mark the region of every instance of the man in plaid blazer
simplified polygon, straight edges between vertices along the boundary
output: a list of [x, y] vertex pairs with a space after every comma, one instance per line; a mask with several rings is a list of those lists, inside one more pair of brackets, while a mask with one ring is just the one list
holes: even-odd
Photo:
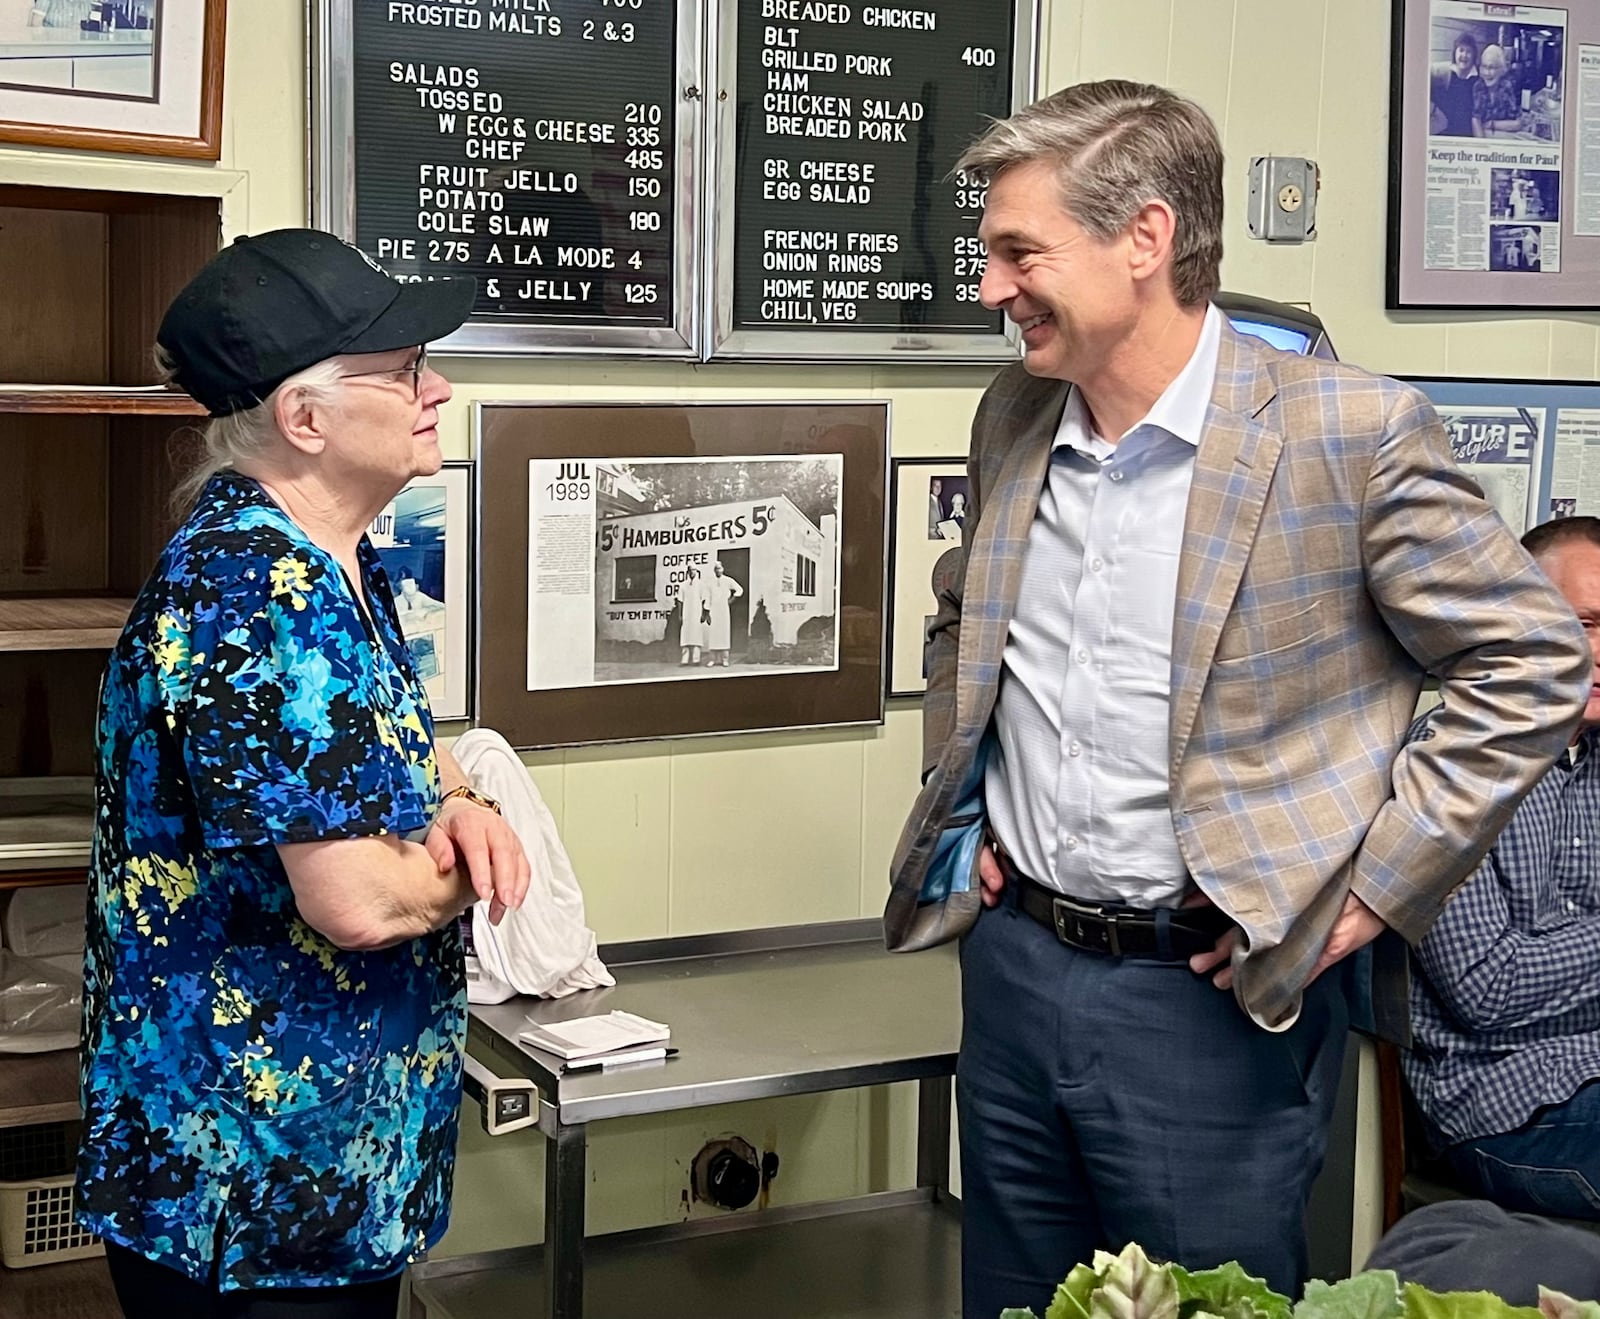
[[[1592, 661], [1571, 611], [1459, 470], [1434, 412], [1417, 391], [1346, 366], [1287, 355], [1234, 333], [1211, 303], [1221, 254], [1221, 145], [1200, 108], [1159, 88], [1112, 81], [1071, 87], [993, 126], [959, 164], [988, 179], [982, 299], [1021, 326], [1026, 362], [1000, 373], [973, 422], [965, 560], [945, 582], [931, 636], [923, 789], [898, 845], [885, 921], [888, 945], [909, 950], [961, 935], [965, 1025], [957, 1081], [962, 1141], [964, 1296], [967, 1319], [1045, 1302], [1072, 1264], [1130, 1240], [1193, 1268], [1233, 1259], [1295, 1296], [1306, 1272], [1303, 1213], [1325, 1149], [1347, 1025], [1340, 975], [1320, 975], [1389, 926], [1415, 942], [1564, 745], [1588, 694]], [[1400, 749], [1427, 671], [1439, 675], [1443, 705], [1429, 738]]]

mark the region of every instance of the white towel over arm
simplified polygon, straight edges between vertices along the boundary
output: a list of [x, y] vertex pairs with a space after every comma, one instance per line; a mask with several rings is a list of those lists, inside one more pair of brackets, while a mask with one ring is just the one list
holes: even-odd
[[490, 729], [471, 729], [452, 744], [451, 751], [474, 788], [498, 801], [509, 824], [522, 842], [531, 866], [530, 886], [522, 908], [506, 913], [498, 926], [490, 925], [487, 901], [474, 904], [471, 919], [477, 967], [469, 965], [468, 996], [471, 1003], [497, 1003], [518, 994], [558, 998], [580, 990], [613, 985], [615, 981], [598, 956], [596, 935], [587, 927], [581, 890], [552, 815], [523, 763], [503, 736]]

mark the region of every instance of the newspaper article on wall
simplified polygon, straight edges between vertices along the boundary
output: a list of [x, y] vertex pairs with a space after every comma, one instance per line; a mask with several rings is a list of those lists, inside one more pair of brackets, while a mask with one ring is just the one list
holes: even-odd
[[1387, 303], [1390, 307], [1593, 308], [1600, 283], [1600, 4], [1587, 0], [1552, 5], [1503, 3], [1493, 0], [1395, 0], [1396, 63], [1391, 98], [1390, 236]]
[[1545, 409], [1480, 405], [1459, 407], [1441, 406], [1437, 408], [1458, 465], [1479, 484], [1486, 498], [1513, 532], [1519, 535], [1538, 519], [1536, 506], [1537, 481], [1542, 459], [1546, 419]]
[[1562, 8], [1521, 5], [1486, 5], [1465, 0], [1432, 0], [1425, 259], [1427, 270], [1498, 271], [1556, 274], [1561, 270], [1562, 104], [1567, 11]]
[[1513, 531], [1519, 533], [1549, 519], [1579, 515], [1600, 515], [1600, 386], [1592, 381], [1440, 379], [1409, 378], [1431, 400], [1447, 433], [1456, 462], [1482, 489], [1485, 496]]

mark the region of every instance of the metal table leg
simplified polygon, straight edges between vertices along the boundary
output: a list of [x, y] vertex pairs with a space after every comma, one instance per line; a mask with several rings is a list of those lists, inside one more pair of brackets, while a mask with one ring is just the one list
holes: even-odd
[[584, 1288], [583, 1254], [585, 1229], [586, 1164], [586, 1127], [582, 1124], [565, 1125], [555, 1121], [553, 1131], [547, 1130], [545, 1177], [545, 1225], [546, 1319], [582, 1319]]
[[933, 1077], [919, 1081], [917, 1143], [917, 1187], [932, 1187], [939, 1197], [948, 1197], [950, 1186], [951, 1081], [949, 1077]]

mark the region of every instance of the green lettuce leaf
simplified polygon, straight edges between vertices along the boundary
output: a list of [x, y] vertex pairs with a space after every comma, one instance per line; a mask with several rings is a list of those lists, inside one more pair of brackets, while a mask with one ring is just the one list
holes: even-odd
[[1216, 1268], [1192, 1273], [1177, 1265], [1170, 1266], [1178, 1290], [1181, 1319], [1266, 1319], [1291, 1319], [1291, 1304], [1288, 1298], [1271, 1290], [1263, 1280], [1250, 1275], [1235, 1261]]
[[1539, 1308], [1512, 1306], [1499, 1297], [1487, 1292], [1434, 1293], [1416, 1284], [1406, 1283], [1403, 1290], [1404, 1319], [1543, 1319]]
[[1060, 1284], [1046, 1313], [1045, 1319], [1090, 1319], [1090, 1298], [1101, 1280], [1095, 1268], [1081, 1263], [1073, 1268], [1064, 1281]]
[[1018, 1308], [1012, 1307], [1001, 1311], [1000, 1319], [1038, 1319], [1030, 1308]]
[[1333, 1284], [1317, 1280], [1308, 1283], [1302, 1301], [1293, 1309], [1293, 1319], [1399, 1319], [1403, 1311], [1399, 1281], [1392, 1271], [1368, 1271]]

